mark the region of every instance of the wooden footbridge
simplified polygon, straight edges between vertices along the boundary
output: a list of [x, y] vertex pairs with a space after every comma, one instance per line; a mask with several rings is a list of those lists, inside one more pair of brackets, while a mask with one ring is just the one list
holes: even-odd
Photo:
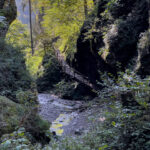
[[83, 75], [73, 68], [69, 66], [65, 60], [63, 55], [61, 54], [59, 50], [54, 47], [52, 48], [54, 48], [56, 57], [57, 57], [58, 61], [62, 67], [64, 73], [68, 75], [72, 78], [73, 78], [79, 82], [84, 84], [89, 87], [95, 90], [97, 89], [96, 86], [91, 83], [86, 76]]

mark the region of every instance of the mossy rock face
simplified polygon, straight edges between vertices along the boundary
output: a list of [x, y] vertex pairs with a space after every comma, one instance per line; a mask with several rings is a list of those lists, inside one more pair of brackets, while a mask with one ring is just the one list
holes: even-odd
[[17, 15], [17, 9], [16, 5], [15, 0], [10, 0], [12, 1], [8, 0], [0, 0], [0, 16], [4, 16], [6, 19], [5, 21], [6, 25], [2, 27], [1, 25], [0, 28], [0, 37], [5, 37], [6, 34], [10, 24], [13, 22], [11, 21], [14, 21]]
[[138, 74], [142, 75], [144, 78], [146, 75], [150, 75], [150, 58], [149, 60], [150, 56], [150, 36], [149, 31], [147, 31], [143, 33], [140, 36], [140, 38], [138, 44], [138, 58], [136, 68], [136, 72], [137, 70]]
[[37, 112], [37, 108], [32, 106], [31, 107], [22, 105], [14, 102], [7, 98], [2, 96], [0, 96], [0, 137], [5, 134], [7, 134], [11, 133], [16, 130], [20, 127], [24, 127], [26, 131], [27, 132], [32, 135], [31, 141], [34, 142], [38, 141], [42, 143], [48, 143], [50, 140], [51, 135], [50, 135], [49, 131], [50, 125], [51, 124], [46, 121], [42, 120], [38, 115]]
[[[100, 81], [100, 77], [99, 72], [108, 72], [116, 75], [118, 71], [123, 71], [130, 67], [134, 67], [136, 60], [138, 60], [137, 56], [138, 52], [138, 47], [140, 40], [140, 35], [148, 30], [149, 26], [148, 19], [149, 18], [148, 11], [149, 10], [148, 5], [148, 1], [144, 0], [116, 0], [114, 1], [100, 0], [98, 4], [97, 14], [93, 17], [92, 15], [88, 17], [81, 29], [81, 33], [77, 41], [77, 51], [75, 55], [75, 58], [73, 62], [73, 67], [84, 75], [88, 77], [91, 82], [98, 80]], [[149, 55], [141, 56], [141, 70], [142, 69], [141, 74], [150, 74], [148, 66], [149, 62]], [[142, 73], [143, 69], [145, 73]], [[148, 49], [144, 47], [145, 50]], [[120, 65], [118, 68], [118, 64]]]
[[20, 121], [22, 117], [25, 112], [26, 111], [24, 107], [19, 104], [16, 103], [5, 97], [1, 96], [0, 97], [0, 136], [2, 136], [4, 134], [9, 133], [15, 130], [16, 127], [19, 126]]

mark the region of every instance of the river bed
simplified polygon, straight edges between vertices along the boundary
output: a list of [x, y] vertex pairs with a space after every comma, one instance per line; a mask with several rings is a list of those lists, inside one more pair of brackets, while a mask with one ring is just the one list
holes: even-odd
[[50, 129], [50, 131], [54, 133], [59, 136], [71, 136], [80, 135], [86, 132], [91, 128], [94, 126], [95, 126], [95, 121], [96, 119], [98, 123], [98, 119], [100, 116], [101, 109], [98, 108], [98, 106], [88, 107], [90, 108], [86, 107], [87, 103], [80, 101], [74, 101], [61, 99], [54, 95], [46, 94], [40, 94], [38, 95], [39, 107], [39, 113], [42, 118], [52, 123]]

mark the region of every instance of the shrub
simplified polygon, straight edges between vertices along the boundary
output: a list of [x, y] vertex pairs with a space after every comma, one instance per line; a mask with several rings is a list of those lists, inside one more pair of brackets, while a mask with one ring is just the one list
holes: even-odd
[[15, 100], [16, 96], [16, 91], [21, 90], [27, 90], [31, 88], [31, 84], [32, 80], [27, 70], [26, 69], [25, 62], [23, 54], [19, 51], [19, 48], [14, 48], [11, 46], [5, 43], [4, 40], [0, 40], [0, 95], [6, 96], [14, 100]]
[[20, 90], [16, 92], [16, 97], [17, 101], [21, 104], [30, 105], [37, 104], [37, 96], [35, 92], [34, 94], [31, 90], [25, 91]]
[[48, 91], [54, 87], [54, 85], [61, 81], [61, 80], [64, 76], [63, 72], [62, 74], [62, 69], [57, 60], [55, 56], [54, 52], [49, 52], [48, 55], [47, 53], [43, 59], [43, 61], [42, 65], [44, 69], [43, 74], [43, 75], [38, 78], [37, 81], [37, 87], [39, 92]]
[[1, 96], [0, 97], [0, 136], [2, 136], [4, 134], [11, 133], [13, 131], [19, 126], [20, 122], [20, 121], [24, 115], [25, 114], [27, 113], [27, 108], [22, 106], [22, 105], [16, 103], [5, 97]]
[[57, 84], [56, 83], [55, 88], [54, 90], [55, 94], [60, 95], [61, 98], [73, 100], [89, 100], [93, 99], [96, 95], [96, 93], [91, 90], [92, 89], [83, 84], [79, 83], [75, 81], [71, 81], [63, 80], [61, 81]]
[[50, 129], [49, 131], [50, 125], [50, 123], [41, 119], [37, 114], [37, 111], [36, 108], [32, 109], [27, 115], [25, 115], [22, 121], [22, 126], [25, 127], [27, 133], [28, 131], [32, 136], [32, 138], [30, 140], [33, 142], [37, 142], [37, 141], [44, 144], [49, 143], [49, 142], [51, 138]]
[[59, 142], [54, 142], [51, 144], [52, 150], [93, 150], [149, 150], [150, 148], [150, 111], [149, 90], [150, 92], [149, 85], [149, 79], [142, 79], [136, 75], [134, 75], [128, 70], [124, 73], [119, 73], [119, 77], [117, 81], [114, 80], [113, 77], [103, 76], [103, 87], [106, 87], [101, 91], [99, 93], [99, 103], [101, 103], [101, 100], [104, 100], [106, 104], [108, 109], [103, 109], [103, 114], [100, 115], [104, 118], [103, 122], [98, 123], [86, 134], [81, 137], [74, 139], [66, 139]]

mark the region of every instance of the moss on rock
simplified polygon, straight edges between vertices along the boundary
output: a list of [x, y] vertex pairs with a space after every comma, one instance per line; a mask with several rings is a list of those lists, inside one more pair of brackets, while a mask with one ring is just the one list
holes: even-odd
[[16, 103], [5, 97], [1, 96], [0, 97], [0, 136], [4, 135], [2, 134], [10, 133], [15, 130], [16, 127], [19, 126], [20, 121], [22, 117], [26, 110], [25, 107], [21, 106], [21, 105]]
[[37, 112], [37, 108], [34, 106], [27, 106], [16, 103], [5, 97], [1, 96], [0, 97], [0, 137], [5, 134], [9, 134], [17, 130], [18, 128], [23, 127], [25, 128], [25, 132], [30, 134], [32, 138], [28, 138], [33, 142], [37, 142], [38, 141], [42, 143], [47, 143], [50, 141], [50, 137], [51, 137], [49, 129], [50, 127], [50, 123], [41, 119], [38, 115]]

